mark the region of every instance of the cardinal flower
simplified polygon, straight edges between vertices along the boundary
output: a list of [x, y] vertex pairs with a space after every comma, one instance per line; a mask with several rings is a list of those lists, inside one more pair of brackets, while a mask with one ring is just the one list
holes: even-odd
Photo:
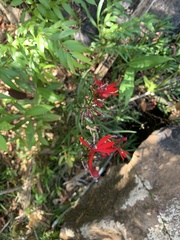
[[115, 151], [114, 142], [110, 141], [111, 136], [108, 135], [100, 139], [96, 145], [94, 146], [92, 146], [86, 141], [81, 137], [79, 137], [80, 142], [85, 146], [89, 148], [89, 159], [87, 164], [88, 168], [88, 170], [90, 173], [92, 177], [96, 179], [100, 177], [100, 176], [97, 170], [94, 168], [93, 163], [95, 153], [100, 153], [102, 157], [105, 157], [111, 155], [109, 154]]
[[114, 82], [109, 84], [107, 84], [100, 80], [99, 81], [95, 75], [94, 77], [95, 81], [93, 85], [94, 86], [95, 86], [94, 92], [95, 96], [99, 98], [104, 99], [108, 98], [110, 96], [116, 96], [118, 95], [117, 90], [118, 92], [118, 88], [115, 86], [118, 85]]
[[102, 154], [108, 156], [106, 155], [110, 155], [110, 153], [114, 152], [115, 147], [114, 146], [115, 142], [110, 141], [111, 136], [109, 135], [107, 136], [105, 136], [99, 140], [97, 144], [94, 146], [92, 146], [81, 137], [79, 137], [79, 139], [82, 144], [90, 149], [90, 153], [94, 153], [98, 152]]
[[94, 168], [93, 163], [95, 153], [100, 153], [101, 157], [103, 158], [110, 155], [112, 153], [119, 153], [123, 161], [127, 156], [128, 152], [117, 146], [117, 143], [122, 142], [127, 140], [127, 138], [123, 138], [119, 140], [113, 141], [111, 140], [112, 136], [108, 135], [106, 136], [105, 136], [98, 141], [96, 145], [92, 146], [86, 141], [81, 137], [79, 137], [80, 142], [89, 149], [89, 159], [87, 164], [88, 170], [90, 173], [92, 177], [96, 179], [100, 177], [98, 171]]
[[97, 170], [94, 168], [93, 163], [94, 156], [94, 152], [92, 152], [91, 151], [89, 160], [87, 164], [88, 168], [88, 170], [90, 174], [94, 179], [98, 179], [100, 176]]

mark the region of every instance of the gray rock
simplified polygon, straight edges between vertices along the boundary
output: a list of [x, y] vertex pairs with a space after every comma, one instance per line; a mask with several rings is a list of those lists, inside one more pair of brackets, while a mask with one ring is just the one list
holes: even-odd
[[159, 19], [161, 19], [168, 16], [175, 27], [178, 27], [180, 23], [180, 1], [178, 0], [139, 0], [137, 3], [137, 0], [132, 1], [135, 2], [136, 2], [136, 7], [132, 15], [132, 17], [138, 17], [145, 13], [152, 13], [156, 15]]
[[133, 155], [132, 160], [127, 164], [110, 168], [106, 176], [100, 178], [99, 182], [97, 183], [83, 196], [78, 205], [65, 216], [65, 223], [63, 228], [60, 233], [61, 239], [88, 239], [98, 240], [102, 239], [125, 240], [180, 240], [180, 174], [180, 125], [175, 127], [162, 129], [154, 132], [140, 145]]

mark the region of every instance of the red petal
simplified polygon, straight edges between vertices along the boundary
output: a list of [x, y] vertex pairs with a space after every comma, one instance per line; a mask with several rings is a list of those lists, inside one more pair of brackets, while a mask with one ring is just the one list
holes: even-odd
[[97, 170], [93, 167], [93, 162], [94, 154], [95, 153], [91, 152], [89, 161], [88, 162], [89, 171], [93, 178], [99, 178], [100, 176]]
[[127, 141], [127, 137], [124, 137], [122, 138], [114, 141], [118, 142], [116, 143]]
[[94, 99], [94, 103], [99, 107], [105, 106], [103, 105], [105, 104], [97, 99]]
[[89, 143], [84, 140], [83, 139], [80, 135], [79, 138], [79, 139], [82, 144], [91, 149], [92, 148], [89, 144]]
[[124, 150], [121, 148], [116, 148], [116, 149], [119, 153], [123, 161], [126, 157], [127, 159], [127, 155], [129, 154], [129, 152]]
[[100, 87], [104, 84], [103, 81], [99, 80], [96, 76], [95, 74], [94, 76], [94, 80], [95, 80], [94, 84], [98, 86], [99, 87]]
[[107, 151], [105, 150], [109, 151], [108, 150], [114, 151], [114, 143], [112, 142], [108, 142], [110, 143], [106, 143], [94, 149], [94, 150], [98, 152], [99, 150], [99, 152], [102, 151]]
[[96, 143], [97, 148], [101, 145], [105, 143], [105, 142], [111, 138], [111, 135], [106, 135], [108, 136], [105, 136], [99, 140], [97, 144]]

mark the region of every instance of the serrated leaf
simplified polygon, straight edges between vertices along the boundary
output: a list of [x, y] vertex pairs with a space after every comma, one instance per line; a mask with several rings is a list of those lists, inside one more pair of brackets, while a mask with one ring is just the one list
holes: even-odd
[[39, 106], [34, 106], [27, 110], [26, 109], [25, 115], [28, 116], [38, 116], [46, 113], [50, 111], [53, 107], [48, 105], [41, 105]]
[[135, 69], [140, 70], [145, 70], [156, 66], [160, 64], [164, 63], [168, 61], [173, 60], [174, 59], [169, 57], [163, 56], [139, 56], [137, 57], [136, 57], [128, 63], [129, 66]]
[[135, 70], [132, 68], [127, 68], [126, 72], [125, 72], [123, 80], [120, 86], [119, 93], [119, 97], [121, 101], [124, 97], [125, 99], [125, 105], [127, 105], [128, 104], [131, 97], [133, 93], [134, 88], [134, 84]]
[[9, 150], [7, 148], [7, 146], [6, 141], [4, 137], [0, 134], [0, 150], [5, 151]]

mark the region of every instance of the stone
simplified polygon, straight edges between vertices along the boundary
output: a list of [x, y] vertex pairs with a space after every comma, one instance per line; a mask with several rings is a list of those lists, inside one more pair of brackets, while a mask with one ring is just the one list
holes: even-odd
[[[63, 227], [60, 232], [60, 239], [88, 239], [99, 240], [103, 239], [124, 240], [180, 240], [180, 174], [180, 125], [161, 129], [154, 132], [142, 143], [134, 153], [130, 162], [120, 166], [114, 166], [109, 168], [106, 175], [93, 185], [80, 200], [75, 208], [65, 215], [65, 222]], [[69, 237], [62, 234], [69, 231]]]
[[170, 0], [172, 1], [166, 0], [133, 0], [134, 5], [135, 7], [132, 17], [139, 17], [143, 14], [146, 13], [150, 13], [154, 14], [160, 19], [164, 18], [165, 17], [169, 17], [170, 20], [175, 27], [179, 28], [180, 26], [180, 1], [178, 0]]

